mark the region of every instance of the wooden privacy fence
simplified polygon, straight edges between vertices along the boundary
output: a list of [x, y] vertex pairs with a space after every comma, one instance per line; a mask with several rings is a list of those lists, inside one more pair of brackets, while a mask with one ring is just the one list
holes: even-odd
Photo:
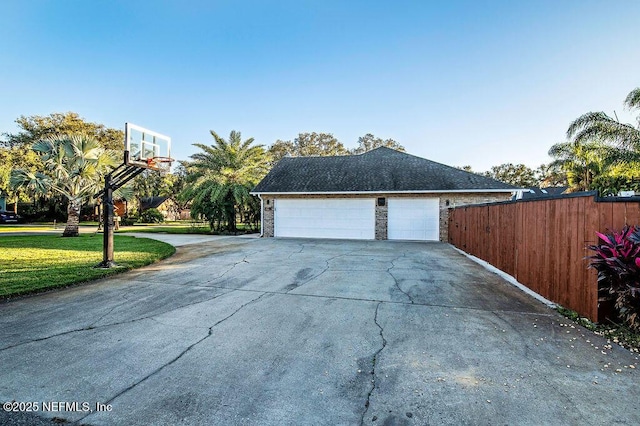
[[603, 318], [603, 310], [599, 312], [597, 278], [595, 271], [588, 269], [588, 261], [584, 257], [592, 255], [586, 246], [597, 243], [596, 231], [619, 230], [625, 225], [640, 225], [640, 197], [626, 198], [598, 198], [594, 191], [575, 195], [536, 200], [514, 201], [454, 208], [450, 210], [449, 223], [449, 242], [464, 251], [486, 261], [501, 270], [515, 277], [519, 282], [548, 299], [564, 307], [574, 310], [596, 322]]

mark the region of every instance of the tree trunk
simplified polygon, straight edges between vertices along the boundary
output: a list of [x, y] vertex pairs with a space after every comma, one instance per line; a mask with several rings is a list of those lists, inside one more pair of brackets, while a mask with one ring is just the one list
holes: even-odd
[[236, 211], [235, 206], [232, 206], [232, 209], [230, 213], [229, 224], [229, 231], [235, 233], [237, 232], [236, 221]]
[[67, 211], [68, 215], [66, 224], [62, 237], [75, 237], [79, 236], [79, 228], [78, 230], [80, 215], [81, 203], [77, 200], [70, 199], [68, 205]]

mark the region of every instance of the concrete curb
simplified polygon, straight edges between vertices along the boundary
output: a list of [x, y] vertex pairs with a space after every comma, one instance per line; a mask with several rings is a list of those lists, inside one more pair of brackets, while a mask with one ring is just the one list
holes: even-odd
[[467, 257], [482, 266], [489, 271], [495, 273], [508, 282], [547, 306], [554, 309], [557, 308], [557, 304], [545, 298], [519, 282], [512, 276], [497, 268], [485, 261], [461, 250], [454, 246], [449, 244], [453, 249]]

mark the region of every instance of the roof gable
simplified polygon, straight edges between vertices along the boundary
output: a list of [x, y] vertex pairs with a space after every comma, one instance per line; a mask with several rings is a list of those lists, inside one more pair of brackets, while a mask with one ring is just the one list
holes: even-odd
[[151, 197], [145, 197], [140, 199], [140, 210], [143, 211], [152, 208], [157, 208], [165, 202], [168, 198], [168, 197], [153, 196]]
[[380, 192], [488, 190], [503, 190], [509, 192], [517, 188], [487, 177], [478, 175], [385, 147], [380, 147], [362, 154], [356, 155], [321, 157], [286, 157], [279, 161], [267, 175], [254, 189], [253, 193], [309, 193]]

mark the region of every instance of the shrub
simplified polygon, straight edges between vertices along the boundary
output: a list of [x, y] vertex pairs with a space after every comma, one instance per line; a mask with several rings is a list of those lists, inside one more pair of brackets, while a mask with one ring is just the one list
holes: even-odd
[[122, 217], [121, 220], [121, 226], [129, 226], [134, 225], [134, 224], [138, 219], [137, 217], [133, 216], [129, 216], [125, 217]]
[[161, 212], [154, 208], [150, 208], [141, 213], [139, 220], [142, 223], [161, 223], [164, 221], [164, 217]]
[[626, 321], [629, 327], [636, 331], [640, 331], [640, 228], [625, 226], [622, 231], [608, 234], [597, 233], [601, 244], [588, 246], [589, 249], [595, 251], [595, 255], [588, 257], [591, 261], [589, 267], [597, 270], [599, 288], [609, 294], [615, 300], [615, 307], [622, 319]]

